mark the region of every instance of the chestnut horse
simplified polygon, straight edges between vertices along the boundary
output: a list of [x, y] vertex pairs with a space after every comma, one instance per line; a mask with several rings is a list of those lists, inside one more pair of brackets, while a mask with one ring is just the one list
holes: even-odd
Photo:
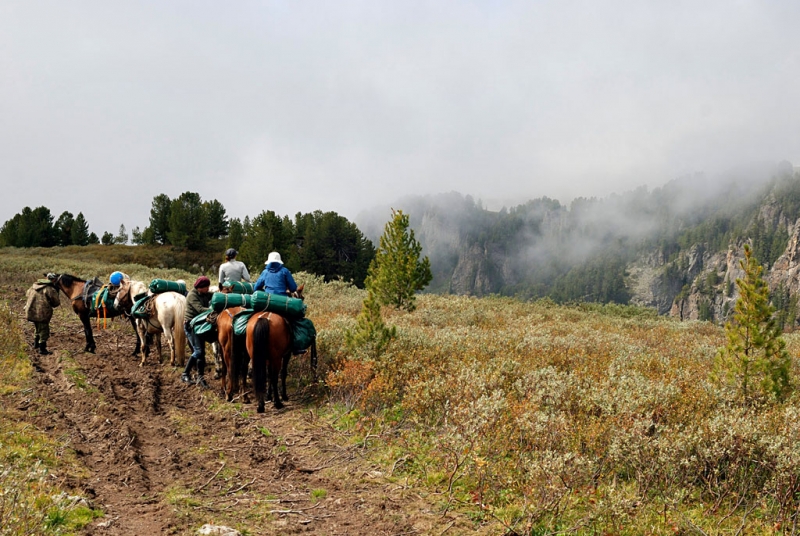
[[[236, 391], [242, 392], [244, 403], [248, 403], [246, 391], [248, 360], [252, 369], [254, 388], [258, 404], [257, 412], [261, 413], [265, 411], [265, 400], [272, 400], [276, 409], [284, 407], [280, 399], [287, 400], [286, 379], [292, 347], [292, 337], [288, 322], [281, 316], [275, 313], [265, 312], [255, 313], [248, 319], [243, 349], [241, 339], [234, 335], [233, 321], [236, 314], [244, 309], [240, 307], [232, 307], [222, 311], [216, 320], [217, 338], [223, 359], [221, 372], [223, 387], [227, 401], [231, 401]], [[303, 284], [291, 294], [293, 298], [303, 299]], [[313, 347], [312, 366], [316, 366], [316, 351]], [[278, 391], [278, 380], [280, 374], [282, 391]]]
[[233, 307], [225, 309], [219, 313], [216, 322], [217, 343], [222, 357], [220, 368], [220, 374], [223, 391], [228, 402], [232, 401], [236, 391], [241, 391], [244, 396], [246, 382], [248, 357], [241, 343], [234, 334], [233, 321], [234, 316], [244, 308], [240, 307]]
[[[169, 291], [153, 295], [146, 309], [148, 313], [148, 318], [135, 318], [135, 323], [140, 342], [143, 348], [142, 357], [139, 366], [142, 366], [149, 355], [148, 335], [155, 335], [159, 361], [161, 361], [161, 334], [163, 333], [170, 351], [170, 363], [174, 366], [182, 366], [185, 359], [186, 340], [183, 325], [186, 299], [181, 293]], [[121, 284], [114, 303], [116, 309], [121, 307], [130, 311], [133, 304], [133, 297], [146, 293], [148, 289], [142, 281], [124, 280]]]
[[[265, 391], [268, 374], [269, 384], [266, 394], [266, 400], [272, 400], [275, 408], [280, 410], [283, 406], [281, 399], [287, 402], [286, 381], [287, 373], [292, 347], [292, 338], [291, 331], [288, 321], [283, 317], [275, 313], [263, 311], [255, 314], [247, 321], [246, 342], [247, 351], [250, 356], [253, 373], [254, 389], [258, 405], [257, 412], [262, 414], [265, 410]], [[281, 381], [282, 391], [278, 392], [278, 385], [279, 373]]]
[[[93, 335], [90, 319], [90, 307], [85, 300], [91, 299], [91, 296], [84, 296], [84, 290], [87, 284], [86, 280], [78, 278], [69, 274], [55, 274], [56, 276], [54, 283], [57, 289], [60, 289], [71, 301], [72, 309], [79, 317], [83, 326], [86, 341], [85, 352], [96, 353], [96, 344]], [[134, 319], [129, 316], [130, 309], [126, 310], [113, 309], [105, 311], [105, 318], [111, 318], [122, 315], [128, 316], [135, 334], [137, 333]], [[137, 355], [140, 351], [141, 347], [138, 335], [136, 337], [136, 344], [133, 355]]]

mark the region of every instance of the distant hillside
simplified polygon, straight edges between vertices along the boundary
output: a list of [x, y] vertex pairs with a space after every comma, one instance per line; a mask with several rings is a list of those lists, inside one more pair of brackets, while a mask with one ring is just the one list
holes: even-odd
[[[547, 297], [559, 302], [585, 301], [627, 303], [654, 307], [661, 313], [687, 318], [723, 320], [732, 307], [742, 243], [752, 242], [757, 259], [766, 264], [776, 306], [796, 316], [794, 305], [800, 286], [793, 277], [796, 262], [800, 262], [800, 176], [788, 162], [767, 168], [754, 167], [711, 178], [700, 175], [682, 177], [650, 192], [645, 188], [601, 199], [576, 198], [567, 206], [546, 197], [491, 212], [470, 197], [454, 192], [442, 195], [405, 198], [392, 205], [409, 213], [413, 229], [431, 260], [434, 277], [430, 292], [475, 295], [501, 294], [527, 299]], [[386, 215], [378, 211], [361, 215], [357, 220], [363, 233], [377, 243]]]

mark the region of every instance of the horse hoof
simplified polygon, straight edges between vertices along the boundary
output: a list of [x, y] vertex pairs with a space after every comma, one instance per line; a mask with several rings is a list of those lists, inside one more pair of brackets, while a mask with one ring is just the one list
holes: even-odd
[[285, 402], [289, 400], [288, 396], [287, 395], [283, 395], [282, 398], [283, 401]]
[[259, 405], [257, 409], [257, 413], [264, 413], [265, 411], [265, 406], [263, 405]]
[[279, 410], [283, 408], [284, 406], [284, 404], [279, 401], [276, 401], [274, 405], [275, 409]]

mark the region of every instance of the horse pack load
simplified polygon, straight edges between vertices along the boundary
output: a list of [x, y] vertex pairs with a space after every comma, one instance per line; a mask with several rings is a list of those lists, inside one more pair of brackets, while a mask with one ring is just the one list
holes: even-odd
[[185, 282], [181, 282], [161, 279], [153, 279], [149, 286], [149, 290], [154, 294], [159, 294], [165, 292], [176, 292], [185, 296], [188, 294]]
[[285, 317], [291, 321], [305, 317], [306, 306], [301, 299], [258, 291], [251, 294], [213, 293], [210, 304], [213, 311], [220, 312], [230, 307], [243, 307], [256, 312], [266, 311], [275, 313]]
[[236, 282], [230, 281], [225, 283], [230, 286], [232, 293], [243, 294], [254, 294], [254, 285], [249, 282]]
[[135, 318], [145, 319], [149, 319], [152, 306], [152, 295], [148, 295], [146, 292], [133, 297], [133, 303], [130, 314]]

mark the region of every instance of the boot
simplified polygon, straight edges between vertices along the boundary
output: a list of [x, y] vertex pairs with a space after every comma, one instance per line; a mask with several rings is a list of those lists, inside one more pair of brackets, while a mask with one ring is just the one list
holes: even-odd
[[181, 377], [181, 381], [188, 384], [193, 383], [190, 376], [192, 370], [195, 366], [197, 359], [196, 357], [190, 357], [187, 363], [184, 371]]
[[38, 347], [40, 356], [41, 355], [50, 355], [53, 353], [49, 351], [48, 352], [45, 341], [39, 343], [39, 347]]
[[198, 377], [196, 381], [196, 385], [201, 388], [204, 389], [208, 389], [209, 387], [205, 380], [203, 375], [198, 375]]
[[39, 337], [37, 334], [37, 336], [33, 338], [33, 348], [34, 350], [38, 350], [39, 348]]
[[181, 382], [188, 384], [191, 384], [192, 382], [190, 375], [184, 372], [185, 373], [182, 373], [180, 378]]

